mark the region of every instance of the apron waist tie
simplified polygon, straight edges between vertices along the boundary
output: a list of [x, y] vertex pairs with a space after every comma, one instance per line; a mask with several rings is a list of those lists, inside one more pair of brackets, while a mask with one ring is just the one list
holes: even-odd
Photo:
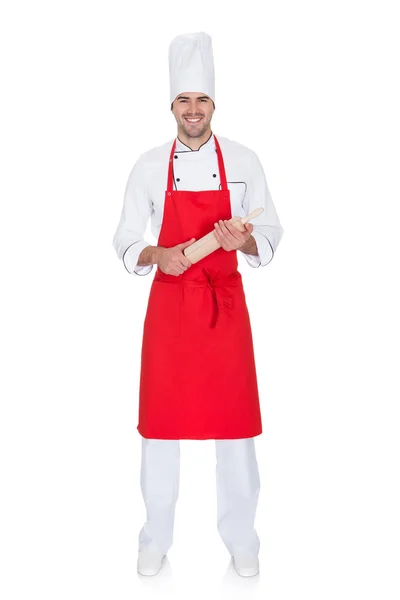
[[[210, 325], [212, 329], [216, 325], [220, 307], [223, 310], [232, 308], [233, 304], [233, 296], [228, 289], [230, 287], [237, 287], [241, 278], [240, 273], [237, 271], [232, 273], [227, 276], [213, 278], [207, 270], [203, 269], [206, 279], [206, 285], [211, 291], [214, 302], [214, 310]], [[217, 296], [221, 293], [217, 290], [220, 288], [223, 293], [221, 299]]]
[[154, 280], [169, 283], [175, 283], [183, 285], [206, 286], [210, 289], [213, 299], [213, 303], [214, 309], [210, 324], [211, 329], [215, 327], [218, 319], [219, 309], [225, 310], [233, 307], [233, 296], [229, 291], [229, 287], [238, 287], [241, 283], [241, 275], [239, 271], [234, 271], [227, 275], [220, 275], [214, 277], [203, 267], [204, 280], [188, 279], [164, 274], [161, 270], [157, 271]]

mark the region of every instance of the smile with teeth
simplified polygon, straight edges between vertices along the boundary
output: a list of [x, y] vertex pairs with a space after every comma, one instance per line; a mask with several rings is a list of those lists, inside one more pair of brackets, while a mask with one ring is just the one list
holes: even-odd
[[202, 117], [196, 118], [189, 118], [185, 117], [186, 120], [191, 123], [196, 123], [200, 121]]

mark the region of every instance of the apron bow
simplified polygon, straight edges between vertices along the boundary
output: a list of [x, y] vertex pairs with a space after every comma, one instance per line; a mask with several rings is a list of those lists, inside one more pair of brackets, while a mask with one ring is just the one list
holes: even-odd
[[219, 308], [224, 310], [233, 308], [234, 298], [228, 288], [233, 286], [237, 286], [240, 278], [240, 273], [236, 272], [224, 277], [217, 277], [213, 278], [207, 270], [203, 268], [203, 272], [206, 278], [207, 283], [206, 284], [209, 288], [212, 294], [214, 301], [214, 310], [210, 325], [211, 329], [215, 327], [218, 318]]

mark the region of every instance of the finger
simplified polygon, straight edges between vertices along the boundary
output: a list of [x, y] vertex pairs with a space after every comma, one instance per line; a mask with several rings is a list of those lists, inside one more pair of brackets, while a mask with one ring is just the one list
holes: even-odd
[[173, 271], [173, 274], [177, 276], [181, 275], [184, 271], [185, 270], [178, 267], [175, 267]]
[[[234, 249], [239, 247], [243, 245], [247, 240], [249, 234], [242, 233], [235, 228], [229, 223], [226, 221], [224, 221], [223, 225], [226, 232], [225, 236], [229, 245], [230, 249]], [[229, 229], [229, 226], [232, 226], [233, 230], [232, 233]]]
[[218, 220], [220, 221], [216, 224], [219, 232], [222, 239], [224, 239], [225, 243], [229, 244], [232, 243], [232, 235], [226, 227], [223, 220]]
[[222, 233], [217, 233], [217, 239], [220, 238], [219, 241], [223, 248], [228, 251], [236, 249], [240, 243], [237, 239], [232, 236], [228, 231], [227, 235], [224, 233], [222, 228], [220, 226], [220, 230]]
[[188, 258], [184, 255], [183, 255], [179, 257], [179, 266], [183, 267], [185, 271], [191, 264], [192, 264]]
[[217, 240], [221, 245], [226, 243], [226, 238], [220, 227], [219, 223], [214, 223], [215, 227], [214, 234]]
[[224, 221], [225, 225], [227, 229], [232, 235], [234, 237], [239, 241], [243, 242], [244, 240], [243, 236], [245, 232], [240, 232], [237, 228], [233, 226], [233, 224], [228, 221]]
[[242, 233], [235, 229], [234, 228], [234, 232], [230, 231], [227, 225], [228, 225], [226, 221], [220, 220], [221, 225], [221, 229], [226, 238], [229, 243], [233, 245], [237, 245], [239, 243], [243, 243], [244, 239]]
[[176, 256], [173, 261], [170, 265], [170, 269], [172, 274], [180, 274], [184, 272], [185, 268], [180, 256]]
[[226, 238], [220, 231], [220, 229], [215, 228], [214, 233], [215, 236], [218, 242], [223, 249], [227, 250], [228, 248], [228, 244]]

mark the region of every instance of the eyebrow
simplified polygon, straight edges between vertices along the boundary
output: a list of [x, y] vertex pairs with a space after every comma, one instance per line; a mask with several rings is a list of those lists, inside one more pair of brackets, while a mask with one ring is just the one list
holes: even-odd
[[[177, 100], [182, 99], [187, 99], [189, 100], [190, 98], [186, 96], [178, 96]], [[197, 97], [197, 99], [209, 99], [209, 97], [207, 96], [201, 96]]]

